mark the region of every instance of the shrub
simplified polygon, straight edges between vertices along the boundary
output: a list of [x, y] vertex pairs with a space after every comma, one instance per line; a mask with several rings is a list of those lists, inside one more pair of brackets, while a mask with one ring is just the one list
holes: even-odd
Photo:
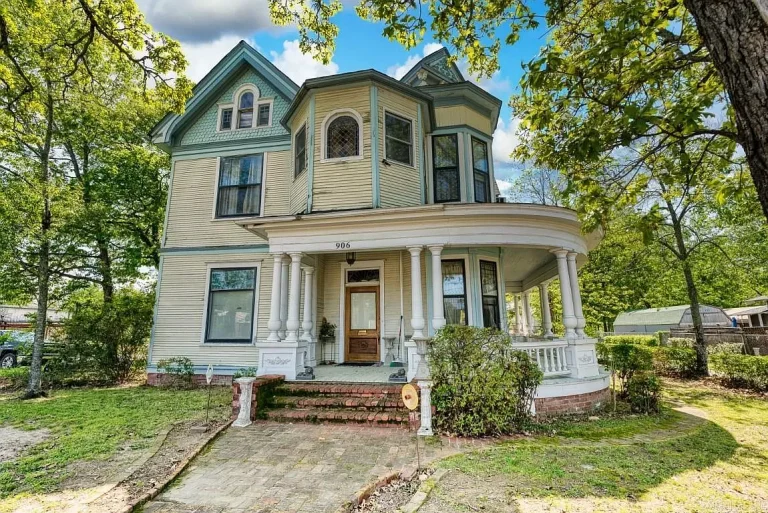
[[697, 356], [695, 349], [686, 347], [672, 346], [661, 347], [653, 348], [653, 363], [655, 371], [660, 374], [681, 377], [690, 377], [696, 374]]
[[621, 384], [621, 396], [626, 398], [627, 392], [627, 386], [629, 381], [636, 372], [646, 371], [652, 369], [653, 363], [652, 352], [650, 348], [641, 345], [626, 343], [617, 344], [599, 343], [597, 346], [597, 351], [600, 362], [607, 366], [615, 373]]
[[234, 373], [232, 378], [233, 380], [244, 377], [256, 377], [258, 369], [257, 367], [248, 367], [246, 368], [240, 368]]
[[722, 353], [731, 354], [745, 354], [745, 348], [743, 343], [720, 343], [712, 346], [708, 346], [708, 354], [718, 354]]
[[608, 344], [630, 344], [644, 346], [659, 346], [659, 338], [654, 335], [611, 335], [613, 336], [608, 336], [603, 339], [603, 343]]
[[693, 349], [695, 345], [695, 341], [694, 339], [679, 337], [673, 337], [668, 339], [667, 346], [671, 347], [686, 348]]
[[659, 409], [659, 400], [661, 389], [661, 383], [657, 376], [651, 373], [643, 372], [639, 372], [634, 374], [627, 384], [627, 399], [633, 412], [642, 413], [658, 413]]
[[446, 326], [438, 332], [427, 348], [433, 382], [432, 401], [436, 408], [435, 423], [439, 429], [465, 436], [473, 436], [508, 433], [522, 429], [530, 418], [530, 412], [536, 388], [541, 382], [543, 376], [537, 365], [526, 353], [512, 349], [510, 337], [502, 332], [489, 328], [484, 329], [465, 326]]
[[10, 390], [15, 391], [24, 389], [28, 383], [29, 371], [29, 367], [16, 367], [10, 368], [0, 369], [0, 390]]
[[720, 379], [725, 384], [729, 386], [736, 387], [749, 388], [755, 390], [768, 390], [768, 357], [764, 356], [754, 356], [739, 354], [734, 354], [721, 352], [712, 354], [709, 359], [709, 367], [712, 374]]
[[110, 303], [104, 303], [101, 291], [96, 287], [79, 292], [66, 306], [71, 315], [63, 324], [63, 329], [54, 339], [59, 355], [50, 362], [47, 369], [53, 376], [62, 381], [96, 383], [113, 383], [126, 381], [144, 368], [153, 317], [154, 293], [127, 288], [116, 291]]
[[160, 385], [171, 388], [190, 388], [193, 386], [194, 366], [193, 362], [188, 357], [172, 357], [172, 358], [161, 360], [157, 363], [157, 368], [164, 373], [163, 379], [160, 380]]

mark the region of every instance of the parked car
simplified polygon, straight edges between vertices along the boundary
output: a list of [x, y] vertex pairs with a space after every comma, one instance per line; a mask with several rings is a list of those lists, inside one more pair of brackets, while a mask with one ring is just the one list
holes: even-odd
[[15, 367], [23, 359], [26, 352], [24, 348], [30, 346], [33, 340], [33, 333], [5, 330], [0, 330], [0, 368], [8, 368]]

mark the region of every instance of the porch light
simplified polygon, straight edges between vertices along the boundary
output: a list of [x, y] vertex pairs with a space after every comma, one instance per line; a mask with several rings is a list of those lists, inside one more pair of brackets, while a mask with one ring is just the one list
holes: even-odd
[[355, 263], [356, 259], [356, 253], [354, 252], [347, 252], [345, 256], [347, 264], [351, 266]]

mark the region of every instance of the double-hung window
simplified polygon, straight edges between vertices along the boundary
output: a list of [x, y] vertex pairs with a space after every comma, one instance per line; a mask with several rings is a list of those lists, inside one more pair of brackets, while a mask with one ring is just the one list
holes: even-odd
[[259, 103], [257, 113], [257, 127], [262, 127], [269, 126], [270, 122], [271, 103]]
[[489, 164], [487, 143], [473, 137], [471, 140], [472, 148], [474, 187], [475, 202], [490, 202], [490, 185]]
[[460, 201], [460, 182], [457, 134], [449, 134], [447, 135], [437, 135], [432, 137], [433, 160], [434, 194], [434, 199], [435, 203], [456, 201]]
[[499, 302], [499, 291], [497, 275], [497, 263], [490, 261], [480, 260], [481, 295], [482, 299], [483, 327], [492, 327], [500, 330], [501, 324]]
[[306, 125], [303, 125], [296, 134], [294, 142], [294, 177], [298, 177], [303, 172], [306, 167]]
[[467, 306], [466, 281], [465, 267], [463, 258], [456, 260], [442, 260], [442, 270], [444, 313], [447, 324], [460, 325], [468, 325]]
[[242, 216], [247, 215], [260, 215], [261, 209], [263, 165], [263, 154], [256, 154], [247, 156], [221, 158], [221, 167], [219, 175], [218, 192], [216, 212], [216, 217]]
[[232, 126], [232, 116], [233, 112], [232, 108], [225, 108], [227, 109], [222, 109], [221, 114], [221, 119], [220, 130], [231, 130]]
[[413, 160], [412, 121], [390, 113], [385, 111], [385, 155], [387, 160], [413, 166]]
[[205, 341], [212, 343], [246, 343], [251, 341], [253, 334], [254, 310], [255, 301], [257, 268], [253, 267], [246, 268], [227, 268], [211, 269], [210, 276]]
[[245, 92], [240, 96], [238, 108], [238, 122], [237, 129], [247, 128], [251, 128], [253, 120], [254, 94], [251, 92]]

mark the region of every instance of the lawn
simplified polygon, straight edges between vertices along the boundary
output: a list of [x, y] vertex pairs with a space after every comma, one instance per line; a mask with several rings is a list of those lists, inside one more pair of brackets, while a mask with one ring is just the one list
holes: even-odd
[[533, 438], [499, 445], [489, 450], [466, 454], [445, 460], [439, 464], [455, 470], [438, 486], [425, 512], [475, 511], [480, 506], [486, 511], [553, 512], [764, 512], [768, 511], [768, 399], [730, 392], [698, 383], [667, 382], [667, 406], [683, 406], [683, 413], [667, 409], [658, 417], [641, 416], [578, 422], [561, 422], [538, 428]]
[[[140, 450], [150, 447], [162, 431], [177, 421], [204, 417], [207, 398], [205, 390], [172, 391], [149, 387], [126, 387], [122, 388], [74, 389], [55, 391], [50, 397], [27, 401], [22, 401], [9, 394], [0, 395], [0, 426], [11, 426], [27, 430], [46, 429], [50, 435], [42, 442], [29, 449], [13, 461], [0, 464], [0, 511], [4, 502], [16, 496], [48, 492], [56, 489], [57, 485], [68, 476], [73, 465], [90, 460], [107, 460], [118, 451]], [[230, 415], [231, 390], [225, 387], [213, 387], [211, 416], [219, 419]]]

